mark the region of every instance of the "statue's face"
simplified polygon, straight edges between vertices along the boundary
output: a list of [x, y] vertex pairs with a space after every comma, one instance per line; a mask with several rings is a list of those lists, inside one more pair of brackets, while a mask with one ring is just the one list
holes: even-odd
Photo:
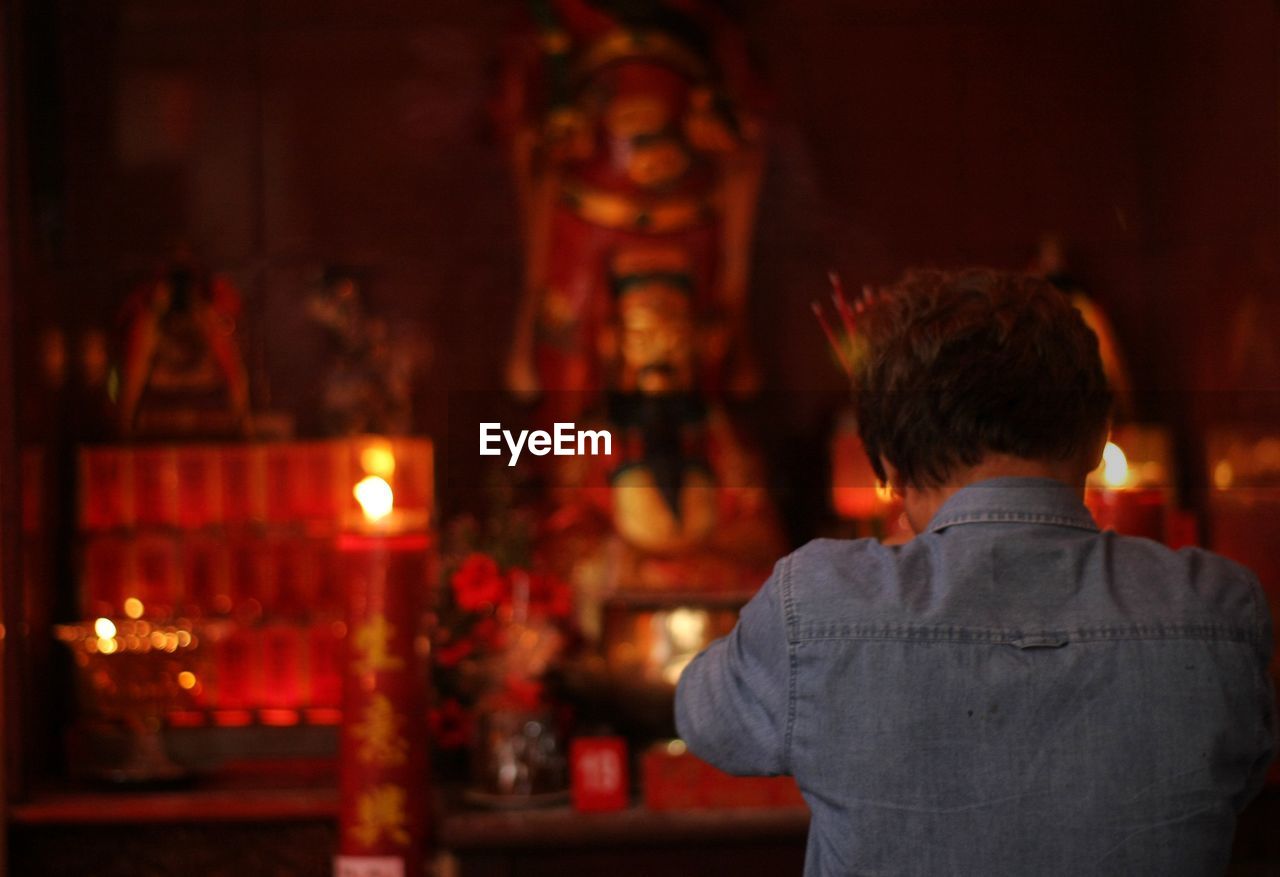
[[675, 109], [669, 97], [661, 93], [625, 92], [611, 98], [605, 106], [603, 116], [604, 125], [610, 136], [616, 141], [615, 149], [629, 179], [638, 186], [649, 187], [668, 185], [682, 176], [690, 167], [691, 157], [680, 136], [669, 130], [675, 117]]
[[658, 134], [668, 128], [673, 115], [669, 106], [660, 96], [640, 93], [615, 96], [606, 103], [603, 114], [604, 124], [610, 135], [620, 140], [629, 140], [646, 135]]
[[620, 370], [619, 390], [658, 394], [692, 389], [694, 383], [695, 335], [688, 295], [679, 289], [662, 282], [654, 282], [627, 291], [619, 298], [618, 309]]
[[690, 168], [690, 156], [681, 143], [674, 138], [653, 138], [633, 143], [626, 161], [626, 172], [631, 181], [642, 187], [655, 187], [667, 185], [677, 180]]

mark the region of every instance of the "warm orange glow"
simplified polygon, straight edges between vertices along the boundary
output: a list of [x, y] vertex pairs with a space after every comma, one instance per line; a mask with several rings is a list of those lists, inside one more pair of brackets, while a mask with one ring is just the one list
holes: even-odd
[[213, 723], [220, 727], [240, 727], [250, 725], [254, 719], [251, 711], [239, 709], [219, 710], [213, 713]]
[[1127, 459], [1122, 449], [1113, 442], [1107, 442], [1103, 453], [1102, 472], [1103, 483], [1110, 488], [1121, 488], [1128, 485], [1130, 472]]
[[180, 687], [186, 690], [191, 690], [197, 685], [197, 679], [195, 674], [189, 671], [182, 671], [177, 675], [177, 680]]
[[314, 725], [336, 725], [341, 722], [342, 714], [341, 709], [331, 708], [311, 708], [305, 711], [308, 723]]
[[109, 655], [115, 653], [119, 647], [118, 641], [113, 638], [99, 638], [97, 641], [97, 648], [99, 652], [105, 655]]
[[667, 618], [668, 632], [676, 648], [685, 651], [695, 648], [705, 641], [705, 633], [709, 620], [709, 614], [706, 610], [682, 608], [672, 610]]
[[206, 721], [206, 714], [200, 710], [173, 710], [167, 713], [167, 719], [170, 725], [175, 727], [186, 728], [200, 727], [204, 725]]
[[388, 480], [394, 473], [396, 466], [396, 460], [389, 444], [383, 443], [368, 445], [360, 452], [360, 465], [366, 475], [372, 475]]
[[259, 721], [264, 725], [278, 727], [297, 725], [301, 719], [298, 710], [281, 708], [267, 708], [258, 710]]
[[1234, 484], [1234, 468], [1229, 460], [1223, 459], [1218, 462], [1214, 467], [1213, 472], [1213, 479], [1215, 487], [1221, 490], [1229, 489]]
[[367, 521], [374, 523], [386, 518], [392, 511], [394, 500], [392, 489], [386, 480], [376, 475], [366, 477], [356, 484], [353, 490], [353, 494], [360, 505]]
[[115, 637], [117, 632], [117, 627], [111, 619], [103, 617], [95, 619], [94, 626], [94, 634], [101, 639], [109, 639]]
[[131, 619], [140, 619], [144, 613], [144, 605], [142, 601], [135, 597], [127, 597], [123, 603], [125, 615]]

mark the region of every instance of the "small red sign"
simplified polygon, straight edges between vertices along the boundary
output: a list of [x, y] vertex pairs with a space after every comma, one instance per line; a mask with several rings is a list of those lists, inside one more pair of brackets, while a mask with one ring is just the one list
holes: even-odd
[[580, 811], [607, 811], [625, 809], [629, 803], [629, 768], [625, 741], [619, 737], [581, 737], [573, 740], [570, 749], [573, 806]]

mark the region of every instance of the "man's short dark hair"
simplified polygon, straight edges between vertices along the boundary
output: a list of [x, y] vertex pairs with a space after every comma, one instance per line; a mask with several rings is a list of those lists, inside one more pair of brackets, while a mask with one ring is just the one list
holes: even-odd
[[1112, 398], [1101, 364], [1097, 338], [1067, 298], [1042, 278], [979, 268], [950, 272], [917, 269], [871, 302], [858, 320], [852, 385], [860, 436], [878, 478], [887, 480], [881, 457], [889, 462], [906, 485], [928, 487], [944, 484], [956, 469], [973, 466], [992, 453], [1036, 460], [1067, 460], [1095, 449], [1107, 430]]

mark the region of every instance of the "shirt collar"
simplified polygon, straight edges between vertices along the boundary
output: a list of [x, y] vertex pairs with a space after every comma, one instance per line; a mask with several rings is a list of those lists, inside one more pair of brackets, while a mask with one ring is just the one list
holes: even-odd
[[952, 526], [971, 523], [1015, 522], [1049, 524], [1097, 531], [1098, 527], [1080, 498], [1079, 490], [1056, 480], [1045, 478], [1004, 477], [985, 480], [964, 487], [947, 499], [929, 522], [926, 531], [932, 533]]

